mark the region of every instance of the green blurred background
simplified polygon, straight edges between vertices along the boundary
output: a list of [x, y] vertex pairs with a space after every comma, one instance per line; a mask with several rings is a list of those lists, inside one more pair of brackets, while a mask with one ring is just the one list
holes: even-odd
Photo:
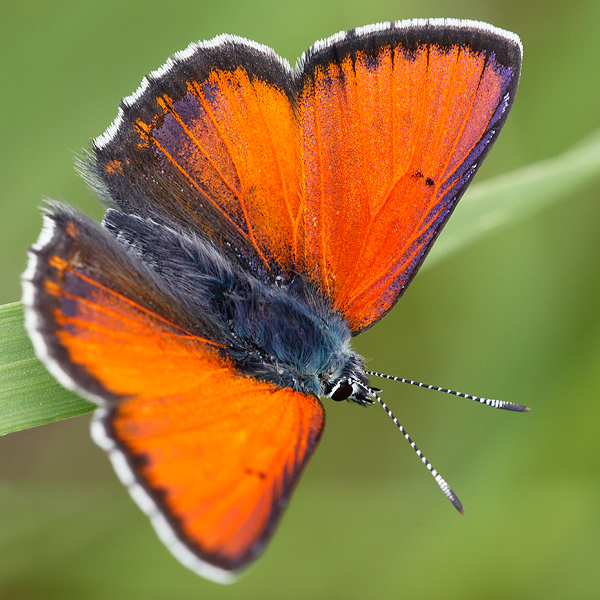
[[[402, 301], [384, 321], [355, 341], [374, 369], [482, 395], [528, 404], [533, 412], [523, 415], [494, 411], [466, 401], [396, 384], [382, 384], [389, 405], [465, 504], [465, 517], [457, 514], [381, 409], [328, 402], [326, 433], [267, 552], [240, 582], [227, 588], [202, 580], [175, 562], [117, 480], [105, 456], [88, 438], [89, 415], [0, 438], [0, 597], [10, 599], [69, 598], [370, 598], [451, 599], [600, 598], [600, 449], [600, 343], [600, 196], [598, 183], [527, 220], [513, 224], [420, 274]], [[0, 303], [18, 300], [27, 246], [36, 240], [41, 222], [38, 207], [45, 196], [70, 202], [99, 217], [102, 211], [73, 170], [74, 157], [115, 118], [118, 101], [137, 87], [143, 75], [194, 40], [231, 32], [268, 45], [293, 62], [311, 43], [336, 31], [380, 21], [418, 17], [451, 17], [483, 20], [520, 34], [525, 48], [521, 85], [513, 111], [498, 142], [478, 176], [478, 181], [559, 153], [600, 125], [600, 7], [598, 0], [467, 1], [365, 0], [127, 2], [122, 0], [43, 2], [23, 0], [0, 5]]]

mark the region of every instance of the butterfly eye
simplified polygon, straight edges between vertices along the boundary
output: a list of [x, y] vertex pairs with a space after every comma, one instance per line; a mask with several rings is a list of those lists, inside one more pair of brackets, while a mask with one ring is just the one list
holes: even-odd
[[351, 385], [344, 384], [338, 386], [330, 397], [335, 401], [340, 401], [345, 400], [352, 395], [353, 389]]

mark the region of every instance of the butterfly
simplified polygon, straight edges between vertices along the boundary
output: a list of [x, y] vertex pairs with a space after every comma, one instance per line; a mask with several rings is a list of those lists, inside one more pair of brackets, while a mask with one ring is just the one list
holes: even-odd
[[[44, 225], [23, 278], [26, 325], [37, 354], [60, 383], [98, 404], [92, 424], [93, 439], [108, 453], [118, 475], [172, 553], [186, 566], [213, 581], [228, 582], [262, 552], [324, 430], [324, 408], [319, 398], [383, 405], [458, 510], [461, 502], [422, 455], [371, 384], [362, 359], [352, 348], [352, 338], [377, 323], [401, 298], [502, 128], [513, 102], [519, 80], [522, 50], [518, 36], [483, 23], [440, 19], [384, 23], [341, 32], [308, 48], [294, 68], [268, 47], [228, 34], [188, 46], [143, 80], [137, 91], [122, 101], [115, 121], [96, 139], [81, 166], [84, 176], [107, 208], [101, 225], [62, 203], [50, 202], [44, 212]], [[500, 408], [527, 410], [517, 404], [465, 396]]]

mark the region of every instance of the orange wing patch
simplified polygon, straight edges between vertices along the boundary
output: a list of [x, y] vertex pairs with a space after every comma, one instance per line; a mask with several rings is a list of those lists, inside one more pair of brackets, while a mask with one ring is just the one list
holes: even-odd
[[[203, 380], [205, 363], [219, 364], [215, 352], [219, 344], [195, 336], [163, 319], [81, 273], [69, 268], [65, 273], [59, 305], [53, 312], [53, 319], [58, 327], [55, 336], [69, 353], [70, 361], [82, 367], [108, 391], [119, 396], [126, 396], [155, 393], [165, 396], [201, 385]], [[56, 283], [47, 281], [55, 294], [58, 288]], [[221, 369], [230, 368], [220, 364]]]
[[[268, 259], [275, 259], [284, 267], [293, 259], [297, 243], [297, 233], [301, 203], [295, 126], [291, 106], [285, 94], [274, 86], [251, 78], [243, 68], [231, 72], [213, 71], [205, 82], [188, 81], [186, 94], [176, 101], [165, 94], [156, 100], [160, 110], [151, 124], [137, 122], [140, 134], [146, 136], [172, 166], [191, 182], [202, 200], [211, 204], [255, 249], [268, 266]], [[196, 206], [186, 206], [187, 212], [194, 214]]]
[[81, 366], [109, 391], [131, 399], [118, 401], [105, 425], [109, 436], [115, 440], [134, 469], [135, 477], [147, 491], [159, 510], [165, 512], [178, 538], [203, 561], [229, 571], [237, 571], [261, 552], [267, 539], [272, 533], [295, 483], [320, 436], [324, 418], [322, 407], [317, 399], [241, 376], [215, 352], [214, 345], [189, 334], [100, 287], [88, 289], [93, 283], [86, 280], [84, 286], [77, 284], [81, 297], [64, 292], [65, 298], [78, 304], [73, 317], [57, 310], [54, 316], [59, 329], [56, 335], [74, 363]]
[[[142, 275], [127, 270], [127, 263], [116, 261], [101, 241], [106, 234], [98, 225], [90, 236], [91, 224], [59, 211], [45, 220], [55, 228], [51, 240], [33, 256], [37, 266], [33, 280], [37, 287], [34, 304], [39, 313], [36, 335], [42, 336], [50, 365], [62, 371], [60, 379], [105, 407], [98, 410], [105, 437], [97, 440], [105, 448], [122, 456], [116, 471], [128, 486], [142, 485], [152, 503], [152, 511], [164, 516], [156, 531], [165, 539], [164, 524], [168, 523], [173, 552], [180, 558], [182, 544], [196, 561], [183, 560], [202, 575], [221, 580], [259, 555], [276, 525], [295, 484], [320, 437], [324, 422], [324, 411], [317, 398], [240, 375], [220, 353], [221, 345], [193, 334], [158, 313], [164, 301], [147, 281], [147, 306], [131, 298]], [[148, 505], [132, 489], [132, 495], [148, 513]], [[121, 289], [119, 282], [129, 282], [131, 289]], [[117, 446], [107, 448], [106, 438]], [[94, 268], [87, 266], [93, 256]]]
[[301, 99], [301, 110], [306, 188], [306, 260], [337, 308], [346, 316], [354, 332], [359, 332], [383, 316], [409, 282], [455, 204], [470, 175], [459, 171], [474, 163], [473, 153], [480, 155], [486, 148], [485, 137], [507, 88], [507, 75], [484, 51], [478, 53], [458, 44], [447, 49], [424, 45], [409, 53], [400, 44], [380, 47], [375, 55], [360, 50], [338, 62], [318, 63], [306, 80]]
[[208, 368], [204, 363], [202, 380], [186, 391], [170, 397], [168, 402], [155, 394], [138, 397], [120, 404], [112, 415], [108, 425], [115, 439], [134, 463], [141, 483], [174, 521], [177, 534], [204, 560], [228, 570], [236, 570], [259, 554], [274, 527], [298, 476], [319, 438], [323, 423], [323, 409], [317, 399], [287, 389], [277, 390], [272, 386], [237, 376], [231, 370]]
[[232, 367], [218, 356], [209, 343], [188, 334], [100, 287], [88, 290], [94, 283], [85, 281], [80, 298], [65, 292], [62, 297], [78, 303], [73, 317], [56, 310], [57, 337], [68, 352], [72, 362], [81, 366], [111, 392], [132, 398], [117, 403], [107, 424], [108, 429], [135, 468], [136, 477], [148, 491], [160, 510], [166, 511], [180, 539], [204, 560], [228, 570], [237, 570], [258, 555], [274, 527], [296, 480], [319, 438], [323, 424], [323, 410], [317, 399], [287, 389], [283, 390], [236, 374]]
[[120, 118], [95, 147], [94, 171], [113, 200], [122, 210], [208, 235], [230, 256], [264, 280], [280, 274], [299, 275], [312, 280], [349, 322], [354, 335], [374, 324], [393, 306], [410, 282], [502, 126], [516, 92], [520, 67], [520, 48], [516, 40], [485, 28], [472, 30], [454, 22], [443, 25], [416, 22], [407, 27], [400, 24], [343, 36], [315, 45], [299, 71], [290, 71], [272, 52], [232, 37], [221, 45], [198, 46], [183, 59], [175, 55], [169, 67], [123, 104]]
[[152, 208], [176, 218], [187, 227], [199, 229], [222, 243], [248, 245], [268, 272], [277, 266], [285, 272], [294, 272], [299, 247], [302, 243], [301, 217], [303, 208], [297, 125], [288, 95], [274, 83], [258, 79], [241, 66], [231, 72], [212, 68], [204, 81], [190, 78], [184, 83], [185, 89], [168, 91], [144, 99], [151, 110], [140, 110], [126, 126], [137, 140], [127, 139], [127, 155], [132, 157], [131, 163], [117, 170], [110, 146], [100, 160], [105, 161], [102, 177], [110, 188], [141, 178], [136, 171], [154, 163], [152, 175], [143, 177], [146, 194], [156, 206]]

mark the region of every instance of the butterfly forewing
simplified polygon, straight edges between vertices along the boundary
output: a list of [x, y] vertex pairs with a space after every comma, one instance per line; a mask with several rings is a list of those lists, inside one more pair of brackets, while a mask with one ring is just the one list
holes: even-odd
[[413, 21], [383, 24], [334, 36], [312, 47], [293, 72], [268, 49], [238, 38], [223, 38], [222, 44], [197, 44], [172, 59], [168, 69], [151, 77], [142, 90], [125, 101], [116, 125], [96, 142], [92, 171], [99, 187], [122, 209], [187, 228], [214, 239], [260, 277], [272, 281], [277, 275], [306, 277], [343, 313], [355, 335], [377, 321], [394, 305], [412, 279], [496, 137], [513, 102], [520, 73], [521, 49], [517, 37], [483, 24], [453, 21]]
[[377, 30], [366, 28], [316, 45], [304, 59], [300, 111], [302, 122], [306, 205], [304, 219], [308, 270], [314, 274], [357, 334], [374, 323], [392, 307], [413, 277], [504, 122], [518, 83], [521, 49], [515, 40], [495, 30], [466, 31], [458, 27], [406, 26], [390, 24]]
[[30, 283], [36, 286], [28, 308], [37, 311], [28, 324], [39, 354], [64, 384], [101, 404], [95, 427], [95, 439], [109, 452], [118, 473], [142, 508], [152, 517], [156, 529], [178, 558], [202, 575], [222, 581], [258, 555], [274, 529], [297, 480], [320, 437], [324, 421], [323, 409], [317, 398], [240, 375], [219, 352], [220, 344], [194, 334], [185, 327], [187, 315], [157, 284], [130, 252], [98, 225], [57, 204], [46, 218], [43, 244], [32, 252], [34, 267]]

